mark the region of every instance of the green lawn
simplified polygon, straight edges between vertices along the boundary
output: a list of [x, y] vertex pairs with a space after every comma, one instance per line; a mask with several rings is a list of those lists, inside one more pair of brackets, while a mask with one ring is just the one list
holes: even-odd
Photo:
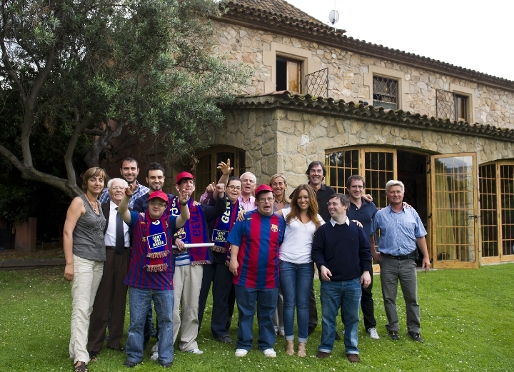
[[[514, 314], [514, 264], [481, 267], [479, 270], [442, 270], [418, 274], [419, 293], [422, 319], [422, 334], [425, 339], [425, 344], [415, 343], [406, 336], [404, 308], [399, 300], [400, 327], [401, 340], [394, 342], [387, 337], [384, 325], [386, 321], [381, 298], [379, 277], [375, 275], [374, 294], [380, 340], [371, 340], [366, 336], [362, 324], [359, 329], [361, 357], [361, 363], [353, 366], [345, 359], [342, 341], [336, 341], [333, 355], [324, 361], [315, 358], [321, 332], [320, 326], [308, 341], [308, 358], [289, 357], [284, 353], [285, 341], [278, 338], [275, 348], [277, 359], [266, 358], [255, 347], [246, 358], [236, 358], [234, 354], [235, 346], [222, 344], [212, 340], [209, 327], [210, 307], [206, 309], [205, 322], [198, 339], [203, 355], [192, 355], [176, 351], [174, 369], [178, 371], [292, 371], [297, 370], [320, 371], [352, 370], [373, 371], [514, 371], [514, 337], [512, 333]], [[72, 371], [72, 363], [68, 358], [69, 323], [71, 308], [70, 285], [62, 279], [62, 267], [21, 271], [0, 271], [0, 291], [2, 300], [0, 310], [0, 371]], [[123, 365], [126, 355], [103, 348], [98, 362], [91, 362], [89, 368], [92, 372], [127, 370]], [[136, 367], [134, 371], [163, 371], [158, 364], [149, 360], [151, 344], [147, 348], [144, 362]], [[236, 340], [236, 329], [231, 328], [231, 337]], [[319, 282], [315, 280], [315, 288], [319, 291]]]

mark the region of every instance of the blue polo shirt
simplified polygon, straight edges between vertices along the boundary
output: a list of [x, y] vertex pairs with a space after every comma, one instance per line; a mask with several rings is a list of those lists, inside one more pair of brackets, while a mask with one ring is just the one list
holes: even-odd
[[377, 209], [376, 205], [372, 202], [368, 202], [363, 199], [362, 200], [361, 208], [357, 208], [357, 207], [354, 203], [350, 202], [350, 206], [347, 212], [347, 217], [351, 220], [357, 220], [363, 225], [363, 229], [368, 240], [370, 236], [371, 226], [372, 220], [378, 209]]
[[415, 251], [417, 247], [416, 242], [417, 238], [424, 237], [427, 233], [418, 214], [414, 208], [404, 208], [399, 212], [395, 212], [389, 205], [376, 213], [372, 221], [370, 235], [374, 235], [380, 230], [380, 238], [378, 244], [378, 250], [379, 252], [395, 256], [407, 255]]

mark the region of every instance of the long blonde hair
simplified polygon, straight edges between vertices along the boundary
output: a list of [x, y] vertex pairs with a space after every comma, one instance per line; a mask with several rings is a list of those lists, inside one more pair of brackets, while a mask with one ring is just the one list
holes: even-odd
[[318, 218], [318, 204], [315, 191], [310, 185], [306, 184], [301, 184], [294, 190], [292, 198], [290, 205], [291, 209], [290, 213], [286, 216], [286, 223], [289, 224], [292, 219], [296, 218], [300, 220], [301, 210], [297, 203], [300, 191], [304, 190], [307, 191], [309, 199], [309, 207], [307, 210], [307, 215], [310, 219], [315, 225], [317, 230], [321, 224], [321, 222]]

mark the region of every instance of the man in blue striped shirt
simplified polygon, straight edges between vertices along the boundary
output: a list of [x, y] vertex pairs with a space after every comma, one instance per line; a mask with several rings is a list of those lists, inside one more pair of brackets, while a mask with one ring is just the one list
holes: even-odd
[[[396, 180], [389, 180], [386, 185], [386, 194], [388, 198], [389, 205], [376, 213], [372, 221], [370, 241], [374, 258], [380, 265], [380, 275], [385, 309], [388, 320], [387, 328], [389, 336], [394, 340], [399, 340], [399, 327], [396, 303], [398, 280], [401, 286], [406, 305], [407, 323], [408, 334], [414, 341], [423, 342], [420, 332], [420, 312], [417, 300], [417, 276], [416, 269], [417, 247], [421, 250], [423, 257], [422, 266], [427, 273], [431, 265], [425, 237], [427, 233], [419, 216], [414, 208], [404, 208], [403, 201], [405, 188], [403, 182]], [[375, 251], [374, 236], [380, 230], [380, 237], [377, 251]]]

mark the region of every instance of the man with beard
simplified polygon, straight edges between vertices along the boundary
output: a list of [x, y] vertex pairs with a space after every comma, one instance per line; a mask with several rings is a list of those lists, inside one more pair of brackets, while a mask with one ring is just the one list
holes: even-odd
[[[148, 187], [142, 185], [138, 183], [137, 179], [139, 172], [138, 161], [131, 157], [127, 157], [122, 160], [122, 165], [120, 169], [121, 177], [130, 185], [135, 185], [135, 189], [129, 202], [129, 209], [133, 208], [134, 202], [140, 197], [145, 194], [149, 191]], [[98, 200], [102, 203], [105, 203], [109, 201], [110, 197], [108, 192], [108, 188], [105, 188]]]

